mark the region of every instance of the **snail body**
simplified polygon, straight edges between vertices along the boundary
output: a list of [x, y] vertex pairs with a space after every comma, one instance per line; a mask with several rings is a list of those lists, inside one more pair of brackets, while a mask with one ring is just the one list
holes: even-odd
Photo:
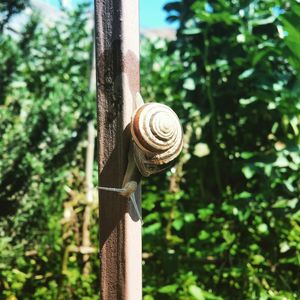
[[183, 131], [179, 120], [175, 112], [166, 105], [158, 103], [146, 103], [138, 108], [133, 115], [131, 123], [131, 132], [133, 141], [134, 159], [137, 167], [142, 175], [146, 177], [162, 171], [172, 164], [174, 160], [181, 152], [183, 145]]

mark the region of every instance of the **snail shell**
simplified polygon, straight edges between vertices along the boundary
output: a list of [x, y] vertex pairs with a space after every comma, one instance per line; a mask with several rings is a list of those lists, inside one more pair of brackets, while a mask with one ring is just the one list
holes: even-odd
[[134, 114], [131, 123], [131, 132], [134, 143], [134, 158], [137, 166], [141, 174], [146, 177], [152, 174], [160, 172], [168, 167], [172, 162], [181, 152], [183, 145], [183, 131], [179, 120], [175, 112], [166, 105], [158, 103], [146, 103], [137, 109]]

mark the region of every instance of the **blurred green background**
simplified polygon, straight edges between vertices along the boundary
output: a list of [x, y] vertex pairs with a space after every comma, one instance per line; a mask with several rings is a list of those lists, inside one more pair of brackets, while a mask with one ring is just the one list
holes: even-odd
[[[260, 299], [300, 299], [300, 154], [299, 150], [300, 110], [300, 1], [238, 0], [183, 0], [166, 3], [165, 8], [170, 22], [177, 22], [179, 26], [174, 39], [143, 36], [141, 42], [141, 93], [146, 101], [162, 102], [172, 107], [180, 117], [185, 133], [184, 150], [173, 168], [167, 172], [145, 180], [143, 186], [143, 278], [144, 300], [177, 299], [183, 300]], [[4, 0], [0, 6], [0, 299], [98, 299], [98, 262], [97, 192], [89, 202], [86, 195], [86, 154], [88, 146], [88, 126], [95, 118], [95, 95], [92, 77], [92, 45], [91, 4], [81, 4], [75, 9], [63, 9], [63, 17], [48, 24], [36, 13], [27, 13], [28, 21], [17, 31], [10, 27], [11, 20], [28, 11], [28, 0]], [[97, 166], [95, 161], [93, 175], [94, 186], [97, 186]], [[84, 249], [84, 237], [87, 233], [89, 242]]]

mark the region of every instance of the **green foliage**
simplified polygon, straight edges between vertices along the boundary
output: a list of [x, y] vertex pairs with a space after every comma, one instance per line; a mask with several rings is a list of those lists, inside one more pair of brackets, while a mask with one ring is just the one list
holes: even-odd
[[[89, 91], [91, 36], [86, 27], [88, 15], [85, 6], [81, 6], [63, 21], [48, 28], [37, 16], [33, 16], [18, 39], [13, 39], [7, 35], [2, 35], [0, 43], [1, 88], [0, 97], [0, 151], [1, 155], [0, 166], [0, 212], [1, 216], [0, 237], [1, 256], [0, 263], [0, 298], [15, 299], [61, 299], [96, 299], [97, 266], [95, 254], [93, 258], [93, 273], [90, 277], [82, 276], [82, 255], [74, 253], [64, 260], [64, 254], [68, 245], [77, 242], [72, 231], [80, 228], [72, 226], [63, 218], [64, 205], [71, 197], [67, 188], [77, 191], [83, 190], [84, 182], [84, 162], [85, 146], [82, 141], [86, 138], [87, 122], [94, 118], [94, 97]], [[82, 217], [83, 206], [79, 203], [75, 205], [77, 216]], [[92, 230], [92, 238], [96, 240], [96, 230]], [[66, 270], [61, 271], [64, 264]]]
[[299, 82], [297, 76], [299, 65], [298, 36], [300, 32], [296, 25], [299, 17], [299, 5], [294, 2], [254, 1], [186, 1], [168, 3], [166, 7], [170, 14], [170, 20], [180, 20], [176, 41], [167, 43], [159, 41], [153, 43], [145, 42], [142, 65], [142, 93], [147, 100], [153, 100], [171, 105], [180, 116], [186, 132], [186, 147], [174, 170], [151, 180], [145, 187], [144, 208], [146, 212], [143, 244], [146, 254], [144, 270], [145, 298], [164, 299], [299, 299], [299, 253], [299, 225], [300, 220], [299, 207], [299, 140]]
[[[143, 211], [144, 215], [143, 242], [144, 300], [162, 299], [203, 300], [238, 299], [299, 299], [300, 250], [299, 177], [300, 154], [299, 149], [299, 71], [300, 67], [298, 19], [300, 15], [298, 1], [224, 1], [183, 0], [166, 4], [170, 22], [177, 19], [180, 23], [176, 41], [143, 40], [141, 50], [141, 68], [142, 94], [146, 100], [162, 102], [172, 106], [180, 117], [185, 131], [185, 144], [183, 152], [173, 168], [166, 173], [147, 179], [143, 188]], [[83, 275], [84, 261], [78, 247], [82, 242], [81, 231], [86, 207], [84, 173], [87, 122], [94, 119], [94, 97], [89, 91], [91, 35], [86, 28], [87, 20], [86, 7], [82, 6], [54, 26], [47, 27], [34, 15], [17, 40], [5, 34], [0, 35], [0, 250], [0, 299], [98, 299], [98, 260], [95, 254], [90, 255], [91, 268], [88, 275]], [[90, 235], [93, 246], [97, 245], [97, 213], [93, 209]]]

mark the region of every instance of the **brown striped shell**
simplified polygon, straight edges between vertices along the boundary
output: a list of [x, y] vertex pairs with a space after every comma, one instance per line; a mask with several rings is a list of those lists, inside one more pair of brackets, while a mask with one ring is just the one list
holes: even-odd
[[136, 110], [133, 116], [131, 124], [131, 132], [134, 143], [134, 155], [137, 166], [140, 172], [144, 176], [148, 176], [152, 174], [160, 172], [170, 165], [175, 158], [180, 154], [183, 144], [183, 131], [179, 120], [175, 112], [167, 106], [159, 103], [146, 103]]

